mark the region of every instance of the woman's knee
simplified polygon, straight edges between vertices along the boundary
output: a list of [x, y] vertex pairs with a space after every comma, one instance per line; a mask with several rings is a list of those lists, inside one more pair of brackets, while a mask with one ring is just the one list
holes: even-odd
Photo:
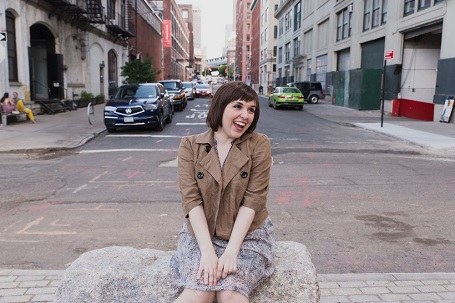
[[249, 299], [240, 293], [235, 291], [225, 290], [227, 291], [220, 291], [216, 293], [217, 301], [219, 303], [249, 303]]
[[201, 291], [189, 289], [184, 289], [184, 290], [174, 303], [213, 303], [213, 302], [215, 298], [215, 292], [211, 292]]

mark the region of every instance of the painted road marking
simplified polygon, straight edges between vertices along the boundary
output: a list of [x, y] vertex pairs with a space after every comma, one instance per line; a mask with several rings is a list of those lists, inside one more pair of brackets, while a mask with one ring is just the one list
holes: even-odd
[[178, 161], [178, 157], [174, 158], [176, 159], [170, 161], [164, 162], [163, 163], [158, 166], [160, 167], [177, 167]]
[[206, 125], [206, 123], [176, 123], [176, 125]]
[[92, 208], [87, 208], [69, 209], [69, 210], [86, 211], [119, 211], [122, 209], [105, 208], [103, 208], [104, 204], [102, 203], [97, 206], [98, 207]]
[[4, 242], [21, 243], [33, 243], [42, 242], [42, 240], [12, 240], [4, 239], [0, 239], [0, 242]]
[[83, 184], [85, 185], [82, 185], [74, 190], [72, 193], [74, 194], [80, 191], [86, 187], [87, 185], [88, 184]]
[[[77, 232], [59, 231], [47, 231], [49, 232], [41, 231], [29, 231], [32, 227], [37, 226], [38, 226], [45, 217], [43, 216], [26, 225], [24, 228], [16, 232], [16, 234], [35, 235], [68, 235], [77, 234]], [[56, 226], [51, 223], [50, 226]], [[53, 221], [53, 223], [55, 222], [57, 221]]]
[[99, 153], [118, 152], [178, 152], [178, 149], [105, 149], [101, 150], [83, 150], [78, 153], [82, 154]]
[[144, 137], [161, 138], [180, 138], [183, 136], [179, 135], [154, 135], [136, 134], [118, 134], [114, 135], [106, 135], [106, 137]]

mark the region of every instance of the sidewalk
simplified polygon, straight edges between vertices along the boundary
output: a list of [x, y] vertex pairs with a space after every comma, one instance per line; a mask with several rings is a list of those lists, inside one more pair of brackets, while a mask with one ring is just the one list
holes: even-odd
[[[410, 273], [380, 274], [318, 274], [321, 298], [320, 303], [351, 302], [387, 302], [391, 303], [406, 302], [426, 302], [451, 303], [455, 302], [455, 273], [438, 273], [416, 274]], [[63, 274], [64, 270], [16, 270], [0, 269], [0, 303], [9, 302], [53, 302], [55, 295]], [[301, 303], [299, 302], [288, 302], [292, 303]]]
[[[455, 303], [455, 273], [398, 273], [380, 274], [373, 273], [369, 274], [318, 274], [321, 292], [321, 303], [342, 302], [428, 302]], [[14, 123], [0, 128], [0, 153], [19, 152], [48, 152], [56, 150], [75, 148], [81, 146], [104, 131], [103, 116], [103, 105], [95, 105], [95, 119], [93, 125], [88, 124], [86, 107], [74, 111], [61, 113], [54, 115], [36, 115], [37, 124], [33, 124], [29, 121]], [[398, 117], [384, 116], [384, 127], [380, 126], [380, 111], [358, 111], [333, 105], [327, 101], [321, 101], [317, 104], [305, 104], [304, 111], [330, 121], [345, 125], [352, 125], [398, 138], [438, 152], [455, 154], [455, 124], [419, 121]], [[63, 272], [59, 270], [26, 270], [0, 269], [0, 303], [9, 302], [52, 302]], [[261, 96], [261, 101], [265, 100], [266, 96]]]
[[0, 153], [11, 152], [48, 152], [53, 150], [70, 149], [78, 147], [95, 137], [105, 130], [103, 119], [104, 111], [104, 104], [100, 104], [94, 106], [95, 112], [95, 118], [92, 126], [88, 123], [87, 108], [80, 108], [76, 110], [64, 112], [53, 115], [35, 115], [36, 125], [29, 121], [17, 122], [12, 122], [5, 126], [0, 126]]

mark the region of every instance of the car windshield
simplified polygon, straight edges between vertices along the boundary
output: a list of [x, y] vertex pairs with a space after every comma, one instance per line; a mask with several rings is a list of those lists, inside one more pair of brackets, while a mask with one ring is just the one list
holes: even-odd
[[297, 88], [289, 87], [284, 87], [283, 89], [283, 93], [300, 93], [300, 92]]
[[179, 88], [176, 82], [162, 82], [162, 83], [164, 86], [166, 90], [178, 90]]
[[147, 85], [141, 85], [143, 86], [139, 86], [138, 90], [136, 92], [135, 97], [138, 98], [152, 98], [157, 97], [157, 94], [155, 86]]
[[191, 82], [183, 82], [182, 85], [183, 83], [183, 87], [188, 88], [192, 88], [193, 86]]
[[114, 96], [114, 98], [121, 99], [127, 99], [134, 98], [136, 93], [137, 87], [120, 87], [116, 92]]
[[198, 89], [208, 89], [209, 87], [209, 85], [205, 84], [200, 84], [202, 85], [198, 85], [197, 88]]

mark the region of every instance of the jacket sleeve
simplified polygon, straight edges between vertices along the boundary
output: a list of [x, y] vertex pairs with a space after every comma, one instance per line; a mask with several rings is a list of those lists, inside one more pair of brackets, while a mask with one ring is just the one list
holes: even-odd
[[194, 155], [195, 151], [188, 137], [184, 137], [181, 141], [179, 148], [178, 157], [178, 170], [180, 191], [182, 196], [182, 205], [185, 217], [188, 217], [188, 213], [195, 207], [202, 204], [202, 198], [200, 194], [197, 182], [195, 178], [195, 168]]
[[248, 185], [243, 200], [243, 206], [253, 209], [256, 212], [260, 212], [266, 207], [267, 199], [267, 195], [269, 188], [270, 172], [272, 160], [270, 141], [266, 135], [261, 135], [255, 147], [253, 147], [252, 158], [252, 165]]

